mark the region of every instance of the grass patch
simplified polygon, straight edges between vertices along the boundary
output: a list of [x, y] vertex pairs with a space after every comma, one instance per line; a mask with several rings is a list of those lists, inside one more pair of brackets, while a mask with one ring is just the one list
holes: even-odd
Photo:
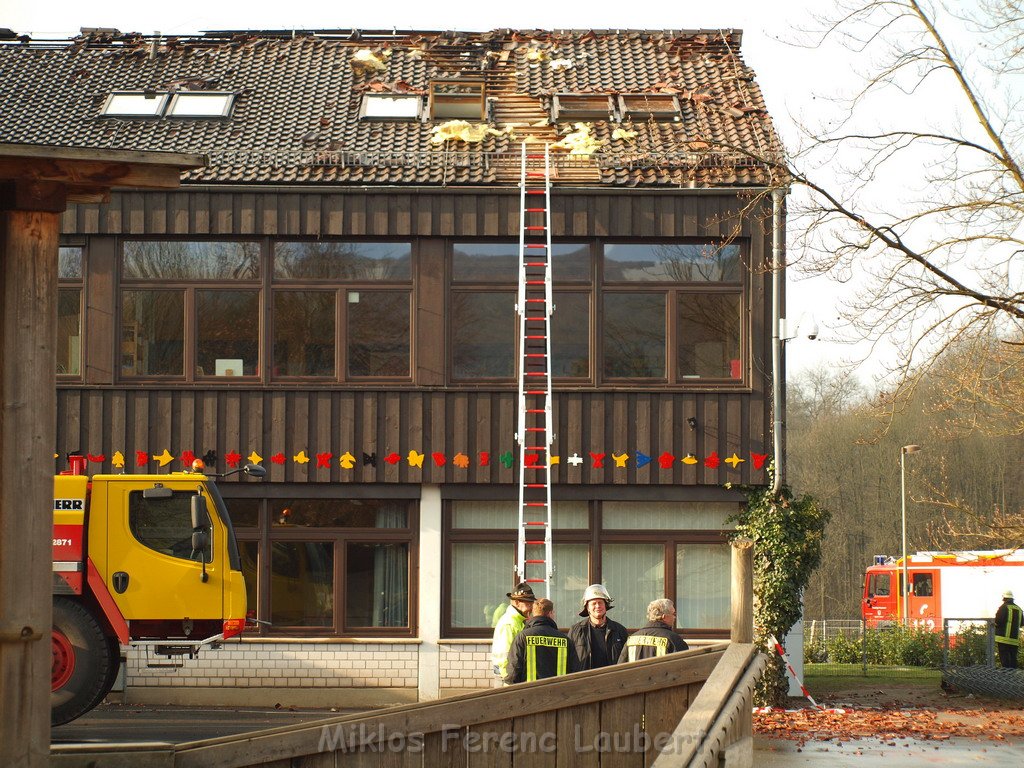
[[807, 687], [816, 692], [825, 692], [856, 689], [891, 689], [895, 687], [901, 688], [909, 685], [938, 688], [941, 681], [941, 670], [925, 668], [905, 667], [868, 667], [866, 676], [861, 665], [805, 665], [804, 672]]

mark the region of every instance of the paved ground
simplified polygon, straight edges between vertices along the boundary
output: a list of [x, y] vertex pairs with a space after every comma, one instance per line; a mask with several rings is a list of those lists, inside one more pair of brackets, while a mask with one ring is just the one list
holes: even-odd
[[828, 741], [810, 741], [802, 746], [792, 740], [777, 740], [755, 737], [754, 765], [760, 768], [789, 768], [799, 766], [838, 768], [871, 768], [903, 766], [942, 766], [946, 768], [959, 768], [968, 766], [1019, 767], [1024, 765], [1024, 743], [981, 743], [973, 739], [952, 739], [940, 743], [903, 739], [896, 741], [894, 747], [875, 738], [839, 744]]

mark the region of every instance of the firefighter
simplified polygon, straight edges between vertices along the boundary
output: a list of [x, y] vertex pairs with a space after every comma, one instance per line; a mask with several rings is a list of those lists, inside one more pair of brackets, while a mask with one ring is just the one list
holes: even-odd
[[995, 641], [997, 646], [1001, 667], [1017, 669], [1018, 660], [1019, 635], [1022, 623], [1022, 608], [1015, 604], [1012, 590], [1007, 590], [1002, 594], [1003, 602], [996, 611], [994, 623], [995, 627]]
[[579, 665], [574, 646], [566, 634], [559, 630], [554, 620], [554, 604], [548, 599], [542, 598], [535, 601], [532, 608], [532, 618], [526, 621], [524, 629], [513, 639], [508, 656], [507, 673], [505, 679], [506, 685], [543, 679], [578, 671]]
[[648, 605], [647, 612], [648, 624], [629, 637], [618, 659], [619, 664], [649, 658], [662, 656], [672, 652], [688, 650], [688, 644], [671, 628], [675, 621], [676, 611], [671, 600], [661, 598], [653, 601]]
[[629, 635], [624, 626], [608, 618], [606, 614], [613, 606], [611, 597], [603, 584], [593, 584], [587, 587], [581, 600], [581, 610], [579, 614], [583, 619], [572, 626], [567, 633], [573, 643], [582, 670], [601, 668], [615, 664]]
[[512, 592], [506, 594], [510, 604], [495, 626], [492, 643], [492, 669], [497, 678], [497, 683], [501, 684], [507, 673], [507, 663], [509, 650], [514, 638], [523, 628], [528, 614], [536, 598], [531, 586], [525, 581], [516, 586]]

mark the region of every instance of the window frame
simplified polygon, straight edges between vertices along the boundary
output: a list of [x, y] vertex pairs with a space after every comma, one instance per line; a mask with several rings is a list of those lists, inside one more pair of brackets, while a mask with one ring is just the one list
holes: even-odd
[[[365, 92], [362, 97], [358, 116], [359, 120], [375, 121], [414, 122], [423, 120], [424, 111], [423, 98], [422, 94], [400, 93]], [[414, 102], [416, 106], [415, 115], [372, 114], [370, 106], [374, 100], [384, 100], [386, 99]]]
[[[615, 105], [612, 95], [599, 93], [561, 92], [552, 95], [551, 114], [552, 123], [580, 120], [585, 121], [604, 121], [613, 122], [617, 120]], [[604, 105], [597, 104], [603, 99]]]
[[87, 299], [88, 251], [85, 242], [62, 241], [58, 244], [60, 249], [67, 248], [79, 249], [81, 256], [81, 273], [79, 277], [73, 278], [63, 278], [58, 275], [58, 297], [61, 290], [77, 290], [79, 299], [78, 373], [71, 373], [56, 371], [57, 383], [84, 381], [85, 359], [86, 319], [85, 309], [88, 305]]
[[[168, 104], [170, 94], [166, 92], [138, 90], [114, 90], [108, 94], [101, 108], [99, 117], [103, 118], [122, 119], [159, 119], [163, 116]], [[147, 99], [152, 98], [158, 100], [154, 112], [113, 112], [109, 111], [115, 99], [123, 96], [139, 96]]]
[[[432, 121], [466, 120], [472, 122], [483, 122], [486, 118], [486, 108], [487, 90], [485, 81], [481, 80], [462, 78], [437, 78], [430, 81], [428, 114]], [[439, 98], [441, 105], [451, 104], [456, 105], [478, 105], [478, 116], [474, 118], [460, 115], [447, 116], [438, 114]], [[437, 86], [450, 86], [471, 87], [479, 93], [446, 93]]]
[[[215, 91], [177, 91], [171, 93], [163, 114], [166, 118], [175, 120], [182, 119], [190, 120], [201, 119], [221, 119], [230, 118], [237, 98], [235, 92]], [[201, 114], [189, 113], [175, 114], [174, 110], [182, 96], [195, 97], [221, 97], [225, 100], [220, 114]]]
[[[665, 121], [672, 122], [681, 121], [682, 117], [679, 100], [675, 94], [657, 93], [640, 93], [619, 93], [616, 99], [619, 112], [621, 119]], [[649, 106], [654, 106], [653, 102], [667, 102], [669, 108], [657, 109], [639, 109], [635, 106], [630, 105], [633, 100], [643, 100]]]

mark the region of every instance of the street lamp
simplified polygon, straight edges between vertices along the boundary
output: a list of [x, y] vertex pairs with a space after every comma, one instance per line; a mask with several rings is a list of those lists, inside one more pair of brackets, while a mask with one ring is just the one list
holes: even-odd
[[914, 444], [902, 446], [900, 458], [901, 480], [902, 558], [902, 588], [903, 610], [903, 623], [906, 627], [908, 623], [909, 589], [907, 551], [906, 494], [905, 469], [905, 458], [907, 454], [915, 453], [921, 450], [921, 446]]

